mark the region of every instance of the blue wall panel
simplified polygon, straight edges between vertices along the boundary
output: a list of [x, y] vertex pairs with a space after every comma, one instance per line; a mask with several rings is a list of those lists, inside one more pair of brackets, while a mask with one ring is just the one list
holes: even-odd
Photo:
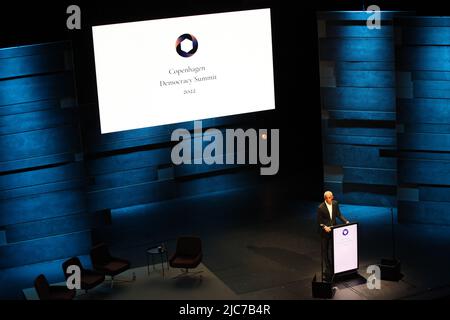
[[[0, 246], [0, 275], [10, 274], [10, 278], [1, 280], [0, 296], [18, 295], [11, 287], [14, 282], [28, 288], [33, 285], [33, 280], [38, 274], [47, 272], [46, 266], [75, 255], [86, 255], [91, 247], [91, 228], [100, 226], [106, 222], [102, 214], [88, 212], [85, 193], [86, 181], [85, 165], [83, 161], [76, 99], [71, 52], [71, 44], [66, 42], [0, 49], [0, 228], [4, 239]], [[34, 270], [24, 275], [17, 270]], [[49, 273], [49, 278], [55, 278]]]
[[393, 187], [398, 186], [399, 190], [413, 190], [417, 196], [408, 201], [400, 200], [399, 205], [399, 221], [423, 223], [450, 223], [448, 215], [444, 215], [444, 208], [450, 204], [446, 195], [450, 189], [450, 50], [450, 17], [418, 17], [403, 13], [391, 12], [383, 18], [385, 22], [379, 30], [371, 30], [364, 26], [368, 15], [364, 12], [322, 12], [318, 14], [319, 34], [319, 48], [323, 129], [325, 186], [336, 189], [341, 201], [355, 203], [363, 198], [366, 204], [374, 202], [380, 205], [393, 204], [395, 193]]
[[37, 195], [45, 193], [50, 193], [58, 191], [68, 190], [81, 189], [85, 187], [86, 183], [85, 178], [79, 177], [78, 179], [63, 181], [52, 183], [45, 184], [35, 185], [25, 187], [10, 189], [0, 191], [0, 200], [22, 197], [23, 198], [28, 196]]
[[332, 135], [353, 136], [376, 137], [394, 137], [396, 132], [395, 129], [389, 128], [374, 128], [352, 127], [327, 127], [326, 129], [328, 134]]
[[54, 74], [44, 75], [4, 80], [0, 81], [0, 90], [3, 94], [0, 97], [0, 105], [7, 105], [27, 102], [47, 99], [62, 98], [74, 95], [74, 88], [69, 84], [73, 84], [73, 76], [72, 72], [66, 72]]
[[[100, 135], [99, 120], [91, 116], [91, 120], [96, 120], [91, 123], [84, 139], [88, 142], [86, 146], [90, 152], [94, 153], [117, 150], [139, 146], [166, 143], [170, 141], [172, 131], [176, 129], [181, 128], [193, 131], [194, 122], [192, 121], [175, 124], [131, 130]], [[270, 112], [259, 112], [257, 113], [251, 113], [235, 116], [223, 117], [207, 119], [202, 120], [202, 126], [204, 130], [211, 127], [216, 128], [227, 126], [227, 128], [232, 128], [239, 124], [241, 129], [245, 127], [241, 124], [252, 123], [251, 127], [258, 128], [259, 125], [264, 123], [264, 118], [268, 116]], [[99, 107], [92, 105], [91, 108], [95, 110]]]
[[64, 216], [17, 224], [11, 225], [5, 227], [6, 238], [8, 243], [12, 243], [47, 237], [49, 236], [60, 235], [83, 231], [89, 231], [93, 227], [100, 227], [104, 224], [105, 220], [103, 213], [84, 213]]
[[319, 39], [319, 56], [321, 60], [350, 61], [381, 61], [392, 60], [394, 53], [394, 45], [393, 40], [390, 36], [385, 38], [360, 38], [356, 39], [348, 38], [333, 38]]
[[0, 247], [0, 268], [7, 268], [59, 259], [80, 255], [89, 252], [91, 245], [90, 231], [86, 232], [81, 232], [71, 233], [64, 235], [52, 236], [38, 239], [15, 243]]
[[25, 197], [16, 198], [4, 200], [0, 203], [0, 225], [7, 225], [61, 216], [85, 211], [86, 207], [85, 200], [84, 202], [85, 196], [84, 191], [72, 190], [47, 193]]
[[450, 48], [447, 46], [416, 46], [400, 47], [398, 53], [398, 58], [397, 58], [399, 66], [402, 71], [408, 70], [409, 71], [450, 71]]
[[347, 167], [343, 167], [344, 182], [351, 183], [374, 184], [381, 185], [385, 185], [396, 186], [397, 182], [397, 171], [394, 169], [379, 169], [369, 168]]
[[47, 184], [69, 180], [75, 180], [80, 178], [84, 173], [84, 168], [81, 162], [63, 165], [35, 171], [30, 171], [0, 176], [0, 190], [4, 190], [22, 188], [32, 186]]
[[403, 127], [402, 132], [407, 132], [412, 134], [415, 133], [421, 133], [442, 134], [450, 134], [450, 124], [441, 124], [419, 123], [413, 123], [409, 122], [411, 123], [399, 124]]
[[421, 186], [423, 187], [419, 187], [419, 200], [422, 201], [444, 202], [448, 202], [448, 196], [450, 193], [450, 187], [448, 186], [439, 187], [435, 187]]
[[128, 185], [95, 191], [88, 192], [87, 197], [89, 204], [89, 211], [95, 211], [105, 209], [111, 209], [125, 207], [140, 204], [171, 199], [175, 198], [177, 195], [176, 182], [171, 180], [158, 182], [160, 181], [141, 183], [132, 185]]
[[442, 185], [446, 185], [450, 179], [450, 161], [425, 160], [407, 159], [399, 159], [398, 170], [399, 184], [421, 184]]
[[412, 80], [424, 80], [443, 81], [449, 81], [450, 79], [450, 72], [438, 71], [416, 71], [412, 73]]
[[448, 202], [441, 202], [421, 201], [417, 202], [399, 201], [398, 204], [398, 211], [402, 210], [402, 215], [398, 218], [403, 222], [417, 223], [421, 224], [423, 223], [443, 225], [442, 224], [450, 225], [450, 215], [448, 209]]
[[110, 188], [119, 187], [125, 185], [130, 185], [152, 181], [157, 180], [158, 176], [157, 171], [157, 167], [143, 167], [145, 168], [132, 169], [114, 172], [112, 173], [97, 175], [94, 178], [94, 182], [89, 187], [90, 190], [106, 189]]
[[378, 120], [395, 121], [396, 117], [396, 113], [392, 111], [392, 112], [368, 111], [359, 111], [351, 110], [353, 111], [333, 110], [327, 110], [329, 117], [333, 119], [344, 120], [371, 120], [373, 121]]
[[386, 87], [391, 88], [395, 86], [395, 72], [391, 71], [376, 71], [372, 70], [366, 71], [340, 70], [336, 74], [336, 85], [342, 87], [342, 86], [357, 87], [372, 87], [374, 88], [379, 87], [381, 88]]
[[414, 88], [414, 98], [431, 98], [436, 99], [443, 98], [445, 99], [450, 98], [450, 83], [446, 81], [442, 81], [420, 80], [414, 80], [413, 84]]
[[391, 61], [383, 61], [379, 62], [369, 61], [335, 61], [335, 68], [338, 73], [344, 71], [382, 71], [393, 72], [395, 69], [395, 64], [393, 60]]
[[88, 170], [90, 175], [99, 175], [118, 171], [122, 171], [139, 168], [155, 166], [162, 164], [170, 163], [170, 153], [172, 151], [168, 148], [160, 148], [160, 149], [145, 151], [139, 151], [125, 154], [113, 155], [92, 160], [88, 164]]
[[364, 145], [373, 146], [390, 146], [395, 147], [396, 143], [396, 137], [378, 137], [356, 136], [352, 136], [332, 135], [328, 135], [325, 139], [325, 143], [344, 144]]
[[372, 168], [381, 168], [392, 169], [396, 168], [396, 159], [394, 158], [380, 157], [379, 152], [379, 148], [375, 147], [360, 146], [333, 144], [327, 144], [325, 147], [327, 151], [324, 160], [326, 164], [345, 166], [352, 166], [357, 167], [359, 164], [361, 167]]
[[179, 187], [179, 194], [184, 197], [201, 195], [210, 192], [222, 192], [229, 190], [241, 188], [250, 186], [258, 182], [258, 173], [253, 170], [245, 171], [226, 173], [226, 174], [200, 178], [186, 181], [181, 183]]
[[63, 164], [70, 162], [75, 160], [75, 156], [72, 151], [66, 153], [54, 154], [22, 159], [11, 160], [11, 161], [0, 162], [0, 172], [7, 172], [16, 170], [27, 169], [31, 169], [37, 167], [50, 165]]
[[21, 103], [11, 105], [1, 106], [0, 109], [0, 116], [12, 115], [31, 112], [39, 111], [44, 110], [57, 109], [61, 107], [61, 101], [58, 99], [47, 99], [45, 100], [37, 101]]
[[0, 149], [8, 151], [0, 153], [0, 163], [8, 161], [42, 156], [67, 152], [72, 152], [78, 148], [79, 148], [79, 138], [75, 135], [77, 128], [73, 125], [62, 125], [61, 127], [51, 128], [35, 131], [6, 135], [2, 136], [0, 142]]
[[[173, 129], [182, 128], [193, 131], [193, 121], [179, 124], [121, 132], [90, 139], [88, 148], [94, 154], [100, 154], [98, 158], [87, 161], [87, 172], [91, 181], [88, 188], [88, 196], [89, 210], [97, 210], [111, 208], [118, 208], [183, 197], [184, 195], [177, 190], [180, 179], [191, 179], [214, 180], [216, 185], [220, 185], [219, 180], [229, 181], [225, 176], [231, 171], [244, 169], [245, 166], [231, 165], [183, 165], [175, 166], [171, 159], [171, 133]], [[211, 119], [202, 122], [203, 131], [213, 125], [223, 131], [223, 126], [246, 128], [251, 117], [256, 117], [251, 126], [257, 125], [262, 122], [259, 118], [248, 114], [241, 117], [231, 117]], [[153, 150], [135, 151], [130, 147], [143, 145], [156, 145]], [[106, 151], [115, 151], [120, 154], [114, 154], [101, 155]], [[202, 138], [191, 136], [191, 143]], [[93, 134], [94, 126], [87, 134], [90, 138]], [[200, 141], [203, 147], [210, 143], [206, 141]], [[209, 188], [204, 187], [204, 193], [208, 193]], [[232, 183], [224, 185], [232, 188]], [[236, 179], [235, 184], [240, 184]], [[193, 152], [190, 156], [193, 160]]]
[[421, 150], [432, 151], [450, 151], [450, 134], [446, 134], [438, 133], [440, 134], [424, 133], [407, 133], [403, 134], [399, 134], [398, 139], [404, 149], [416, 150], [421, 151]]
[[232, 164], [212, 164], [210, 165], [184, 165], [176, 166], [174, 171], [176, 177], [180, 177], [193, 176], [193, 175], [209, 173], [222, 171], [224, 172], [228, 171], [232, 169], [239, 168], [246, 165]]
[[405, 27], [402, 36], [401, 40], [403, 44], [412, 45], [450, 45], [450, 27], [432, 27], [432, 26], [424, 28], [425, 27]]
[[74, 114], [70, 111], [58, 109], [53, 110], [45, 110], [37, 112], [32, 112], [10, 115], [4, 116], [0, 118], [0, 134], [8, 134], [17, 133], [47, 128], [64, 124], [69, 124], [73, 122]]
[[365, 25], [354, 25], [350, 26], [344, 25], [334, 25], [328, 24], [326, 31], [327, 37], [344, 38], [361, 38], [359, 37], [368, 38], [384, 38], [391, 37], [393, 33], [393, 26], [384, 25], [383, 28], [377, 29], [370, 29]]
[[396, 196], [391, 194], [381, 193], [383, 194], [377, 194], [370, 190], [364, 191], [349, 191], [344, 187], [343, 191], [344, 195], [345, 202], [354, 204], [374, 206], [392, 207], [396, 207]]
[[[320, 20], [329, 20], [331, 25], [336, 25], [343, 24], [346, 22], [352, 22], [359, 23], [365, 25], [367, 19], [373, 14], [370, 10], [369, 12], [365, 11], [323, 11], [321, 12], [317, 12], [317, 18]], [[401, 16], [408, 16], [408, 12], [394, 11], [380, 11], [380, 20], [383, 25], [387, 24], [392, 22], [393, 18]]]
[[422, 151], [406, 151], [402, 150], [399, 157], [400, 160], [404, 159], [417, 160], [435, 160], [447, 162], [450, 162], [450, 154], [448, 153], [437, 153], [433, 152], [433, 153]]
[[65, 51], [60, 52], [52, 52], [36, 55], [13, 57], [7, 59], [2, 63], [2, 67], [0, 70], [0, 79], [5, 78], [27, 76], [36, 74], [63, 71], [67, 69], [67, 59], [63, 52]]
[[[381, 29], [368, 29], [366, 23], [369, 16], [365, 11], [354, 11], [350, 12], [318, 12], [319, 40], [319, 53], [321, 76], [322, 138], [323, 143], [325, 188], [330, 188], [341, 202], [354, 204], [395, 205], [395, 195], [392, 188], [396, 183], [396, 158], [383, 156], [383, 150], [394, 151], [398, 145], [395, 128], [396, 112], [396, 83], [393, 17], [406, 14], [402, 12], [381, 12], [382, 25]], [[329, 166], [336, 168], [340, 173], [336, 174]]]
[[71, 42], [50, 42], [48, 43], [36, 44], [30, 45], [20, 46], [2, 49], [0, 49], [0, 58], [11, 58], [25, 56], [36, 55], [51, 54], [57, 52], [64, 52], [67, 50], [71, 50]]
[[450, 99], [424, 99], [417, 98], [413, 99], [398, 99], [398, 119], [400, 123], [407, 123], [409, 122], [417, 124], [428, 123], [433, 123], [450, 124]]
[[395, 111], [395, 88], [368, 88], [346, 87], [338, 87], [336, 88], [322, 88], [321, 93], [322, 103], [326, 109], [351, 110], [388, 111]]
[[400, 36], [397, 45], [397, 71], [406, 74], [410, 74], [412, 85], [412, 96], [408, 99], [398, 99], [397, 115], [399, 128], [398, 141], [399, 156], [398, 163], [398, 180], [400, 188], [408, 188], [412, 186], [418, 191], [418, 198], [413, 201], [400, 201], [398, 213], [400, 221], [422, 223], [450, 224], [450, 216], [447, 209], [450, 205], [450, 201], [447, 196], [450, 189], [450, 44], [449, 36], [450, 32], [450, 19], [446, 17], [413, 17], [399, 19], [395, 30]]

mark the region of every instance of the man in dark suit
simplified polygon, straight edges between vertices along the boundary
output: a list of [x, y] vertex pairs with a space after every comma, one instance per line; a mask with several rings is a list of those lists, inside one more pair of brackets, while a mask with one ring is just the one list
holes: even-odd
[[322, 251], [323, 255], [322, 257], [325, 268], [324, 276], [326, 281], [331, 281], [333, 272], [332, 273], [331, 256], [331, 227], [336, 225], [336, 218], [338, 218], [344, 223], [349, 223], [349, 221], [344, 217], [340, 211], [339, 205], [337, 201], [333, 200], [333, 195], [331, 191], [326, 191], [324, 194], [324, 202], [320, 204], [317, 210], [317, 218], [319, 229], [321, 235], [321, 239]]

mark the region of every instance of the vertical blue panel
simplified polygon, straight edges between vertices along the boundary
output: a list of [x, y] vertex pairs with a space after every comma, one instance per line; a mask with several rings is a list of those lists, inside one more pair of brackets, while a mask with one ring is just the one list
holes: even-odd
[[397, 50], [398, 72], [411, 75], [412, 89], [412, 96], [407, 99], [398, 99], [397, 115], [399, 131], [398, 148], [400, 152], [398, 179], [399, 187], [404, 189], [413, 188], [419, 192], [416, 201], [399, 201], [399, 221], [419, 223], [429, 223], [450, 224], [450, 220], [447, 209], [450, 205], [450, 200], [447, 195], [450, 188], [450, 161], [449, 157], [450, 145], [450, 72], [450, 42], [449, 38], [450, 26], [450, 19], [446, 17], [412, 17], [408, 19], [399, 19], [396, 28], [401, 37]]
[[396, 105], [396, 87], [395, 52], [393, 18], [408, 13], [400, 12], [381, 12], [382, 20], [382, 29], [370, 29], [366, 27], [367, 13], [363, 11], [354, 12], [321, 12], [317, 17], [326, 28], [319, 41], [319, 55], [321, 69], [325, 65], [332, 70], [321, 70], [321, 76], [334, 77], [334, 81], [320, 81], [329, 85], [321, 87], [321, 97], [323, 129], [322, 134], [324, 161], [324, 166], [332, 166], [340, 170], [341, 176], [340, 180], [333, 179], [325, 172], [325, 184], [338, 194], [342, 203], [367, 204], [383, 206], [395, 204], [395, 195], [391, 193], [396, 183], [396, 158], [384, 156], [386, 150], [391, 153], [397, 146], [397, 138], [395, 129]]
[[63, 42], [38, 45], [0, 49], [0, 274], [1, 280], [0, 297], [17, 297], [22, 285], [31, 286], [34, 279], [40, 273], [48, 274], [51, 282], [56, 269], [47, 267], [59, 264], [57, 269], [61, 275], [60, 260], [73, 256], [88, 254], [91, 244], [91, 226], [98, 225], [97, 215], [87, 213], [84, 188], [86, 179], [85, 166], [80, 156], [81, 150], [79, 126], [70, 43]]

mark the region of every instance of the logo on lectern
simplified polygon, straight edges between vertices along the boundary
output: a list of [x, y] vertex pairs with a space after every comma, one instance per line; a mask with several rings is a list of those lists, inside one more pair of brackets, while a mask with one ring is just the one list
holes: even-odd
[[176, 41], [176, 50], [179, 55], [183, 57], [190, 57], [195, 54], [198, 48], [198, 42], [196, 38], [193, 35], [189, 34], [184, 34], [180, 36], [179, 36]]
[[342, 233], [344, 236], [348, 235], [349, 231], [349, 230], [345, 228], [345, 230], [344, 228]]

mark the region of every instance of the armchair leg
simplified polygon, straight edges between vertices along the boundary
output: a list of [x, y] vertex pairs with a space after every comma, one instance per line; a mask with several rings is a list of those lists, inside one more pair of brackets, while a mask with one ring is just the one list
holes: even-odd
[[126, 279], [118, 279], [113, 277], [115, 276], [111, 276], [111, 280], [110, 278], [111, 284], [111, 288], [113, 288], [114, 282], [134, 282], [136, 279], [136, 275], [134, 271], [132, 274], [132, 278], [130, 280]]
[[[199, 270], [194, 272], [189, 272], [189, 269], [181, 269], [182, 273], [172, 278], [173, 279], [177, 279], [179, 278], [191, 276], [203, 273], [203, 270]], [[201, 275], [200, 276], [201, 278]]]

